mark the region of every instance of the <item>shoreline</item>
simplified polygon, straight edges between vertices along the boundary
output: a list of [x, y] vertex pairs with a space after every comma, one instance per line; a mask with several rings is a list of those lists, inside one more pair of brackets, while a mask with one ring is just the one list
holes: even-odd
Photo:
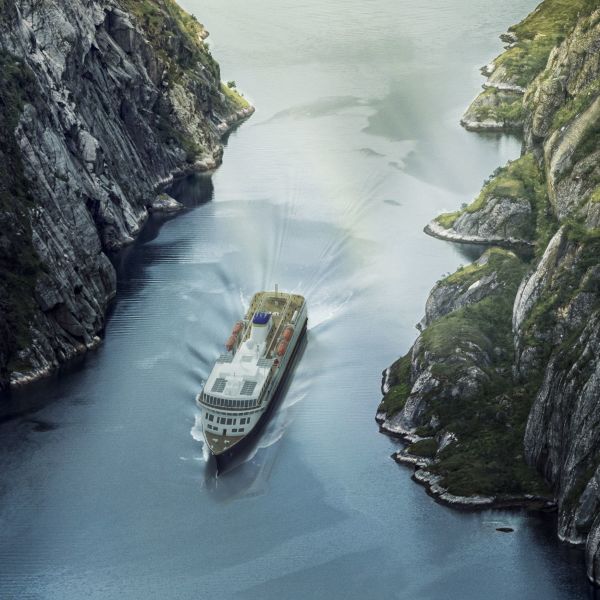
[[487, 509], [499, 509], [514, 510], [519, 509], [543, 511], [548, 513], [557, 511], [557, 505], [554, 499], [532, 494], [496, 496], [479, 495], [467, 496], [462, 496], [450, 493], [447, 488], [443, 487], [440, 482], [444, 477], [428, 470], [428, 467], [435, 464], [434, 460], [408, 453], [406, 449], [407, 445], [419, 440], [424, 439], [411, 432], [398, 429], [394, 430], [384, 426], [386, 413], [377, 413], [375, 420], [379, 426], [379, 432], [393, 439], [399, 440], [406, 446], [389, 456], [398, 464], [414, 470], [411, 476], [412, 480], [425, 488], [426, 493], [441, 505], [458, 510], [467, 511], [475, 511]]
[[496, 238], [473, 236], [464, 236], [443, 227], [433, 219], [423, 229], [424, 233], [432, 237], [445, 241], [470, 245], [491, 246], [495, 246], [519, 252], [530, 251], [535, 247], [534, 243], [528, 241], [515, 238]]

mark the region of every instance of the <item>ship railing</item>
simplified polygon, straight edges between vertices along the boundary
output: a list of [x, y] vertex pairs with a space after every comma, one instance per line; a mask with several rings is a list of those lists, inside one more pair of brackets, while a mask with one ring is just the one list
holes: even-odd
[[274, 363], [271, 368], [266, 378], [260, 394], [258, 400], [258, 404], [261, 405], [267, 393], [270, 383], [274, 376], [275, 371], [277, 370], [278, 366]]
[[259, 407], [260, 402], [258, 398], [256, 399], [230, 399], [213, 396], [204, 393], [200, 397], [200, 403], [206, 406], [228, 410], [245, 410]]

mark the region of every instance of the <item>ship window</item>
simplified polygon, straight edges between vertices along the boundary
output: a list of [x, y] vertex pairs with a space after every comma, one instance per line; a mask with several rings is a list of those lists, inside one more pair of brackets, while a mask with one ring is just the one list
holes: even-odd
[[239, 428], [239, 432], [244, 432], [244, 428]]
[[232, 431], [233, 433], [237, 433], [238, 430], [235, 428], [233, 428]]
[[227, 419], [227, 423], [225, 424], [230, 425], [232, 424], [232, 420], [233, 419], [229, 418]]
[[209, 414], [208, 417], [209, 421], [213, 422], [212, 421], [214, 420], [214, 416], [213, 414]]

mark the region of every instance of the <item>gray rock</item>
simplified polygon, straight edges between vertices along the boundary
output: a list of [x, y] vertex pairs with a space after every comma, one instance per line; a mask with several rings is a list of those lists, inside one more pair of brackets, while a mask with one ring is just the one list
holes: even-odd
[[172, 197], [165, 193], [160, 193], [154, 200], [150, 206], [150, 210], [153, 212], [162, 212], [167, 213], [178, 212], [184, 209], [183, 203], [182, 204]]
[[[93, 346], [104, 326], [106, 309], [116, 290], [116, 274], [106, 254], [134, 241], [147, 218], [147, 204], [162, 210], [180, 209], [174, 200], [155, 202], [156, 192], [174, 177], [196, 170], [212, 169], [220, 164], [223, 152], [221, 137], [232, 125], [252, 112], [253, 108], [236, 106], [222, 94], [218, 67], [200, 41], [189, 42], [167, 14], [164, 18], [165, 34], [149, 39], [139, 22], [115, 0], [76, 0], [69, 2], [24, 0], [6, 3], [0, 22], [0, 51], [10, 53], [22, 61], [24, 70], [30, 73], [36, 90], [32, 100], [26, 103], [14, 134], [35, 205], [30, 214], [33, 247], [42, 265], [34, 294], [35, 307], [29, 330], [30, 346], [5, 352], [0, 345], [0, 373], [16, 360], [20, 367], [10, 377], [13, 384], [28, 381]], [[165, 57], [183, 66], [177, 78], [171, 78]], [[194, 64], [190, 59], [190, 43], [196, 43], [204, 61]], [[0, 219], [14, 220], [10, 214], [0, 214]], [[0, 313], [0, 333], [5, 326]]]

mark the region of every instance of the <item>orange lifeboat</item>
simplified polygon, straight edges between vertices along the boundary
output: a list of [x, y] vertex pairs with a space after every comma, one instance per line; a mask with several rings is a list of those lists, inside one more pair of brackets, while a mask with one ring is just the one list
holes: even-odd
[[286, 326], [286, 327], [283, 332], [282, 338], [287, 342], [289, 342], [290, 341], [293, 335], [294, 330], [292, 326]]
[[283, 357], [287, 349], [288, 345], [287, 341], [283, 340], [278, 344], [277, 350], [277, 354], [279, 357]]
[[227, 341], [225, 345], [227, 350], [230, 351], [233, 349], [237, 341], [237, 335], [232, 334], [227, 340]]
[[233, 327], [232, 332], [225, 345], [227, 350], [231, 351], [237, 343], [239, 335], [242, 330], [244, 325], [242, 321], [238, 321]]

